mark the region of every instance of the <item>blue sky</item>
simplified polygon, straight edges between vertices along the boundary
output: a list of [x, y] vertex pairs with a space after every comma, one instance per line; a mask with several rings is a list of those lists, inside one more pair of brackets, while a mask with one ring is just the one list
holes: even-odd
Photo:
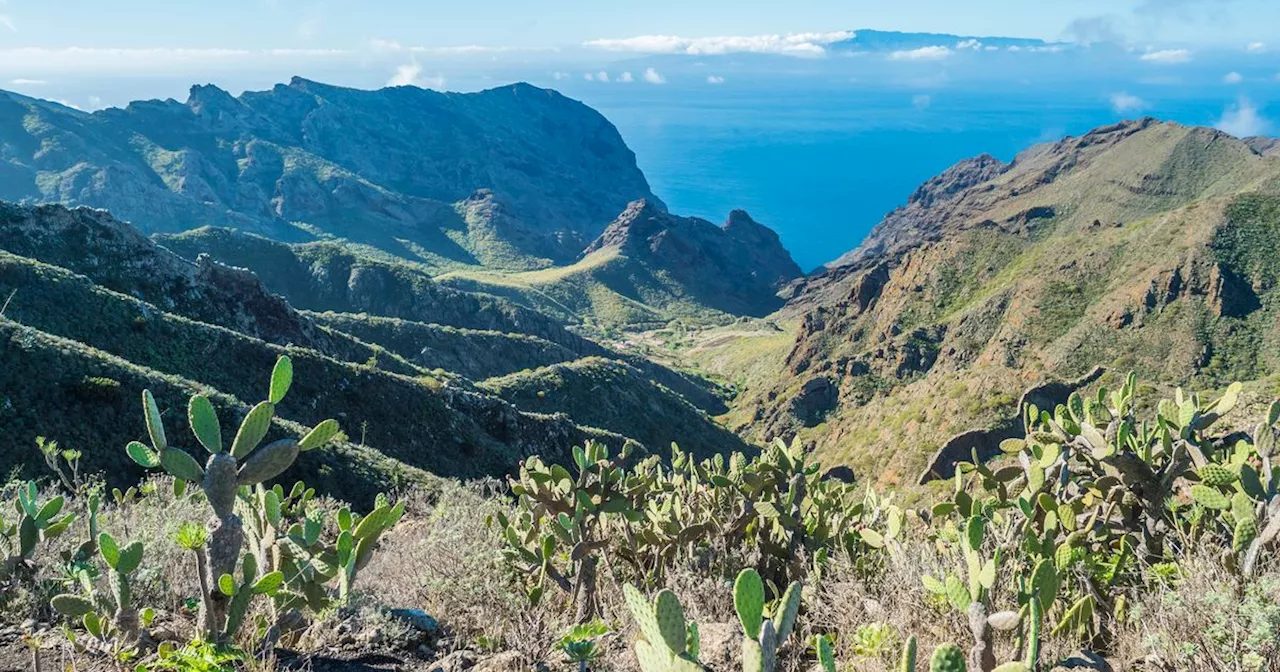
[[596, 39], [655, 34], [686, 36], [737, 36], [866, 28], [1036, 37], [1058, 39], [1077, 37], [1080, 32], [1117, 36], [1133, 42], [1237, 43], [1266, 40], [1280, 27], [1280, 4], [1272, 0], [902, 0], [890, 3], [879, 0], [621, 0], [369, 0], [226, 0], [219, 2], [191, 2], [168, 0], [0, 0], [0, 49], [16, 47], [219, 48], [353, 48], [377, 39], [424, 46], [561, 47]]
[[[233, 92], [267, 88], [294, 75], [360, 88], [407, 84], [466, 92], [522, 79], [586, 97], [583, 87], [602, 83], [671, 84], [669, 88], [786, 80], [805, 70], [812, 81], [864, 85], [875, 81], [916, 89], [923, 95], [966, 79], [999, 77], [1008, 82], [1037, 81], [1051, 85], [1058, 77], [1124, 78], [1107, 93], [1130, 95], [1135, 85], [1280, 87], [1280, 0], [667, 0], [224, 0], [217, 2], [174, 0], [0, 0], [0, 87], [90, 110], [143, 98], [183, 98], [191, 83], [214, 83]], [[978, 53], [959, 42], [933, 44], [856, 63], [829, 57], [829, 44], [861, 28], [1120, 44], [1124, 50], [1082, 50], [1054, 60], [1001, 51]], [[702, 72], [702, 56], [744, 56]]]

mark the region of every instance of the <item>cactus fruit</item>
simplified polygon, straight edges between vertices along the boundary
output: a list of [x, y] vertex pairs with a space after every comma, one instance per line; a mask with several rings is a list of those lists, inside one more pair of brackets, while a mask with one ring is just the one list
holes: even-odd
[[950, 643], [939, 645], [934, 651], [930, 660], [929, 672], [968, 672], [964, 652], [957, 646]]

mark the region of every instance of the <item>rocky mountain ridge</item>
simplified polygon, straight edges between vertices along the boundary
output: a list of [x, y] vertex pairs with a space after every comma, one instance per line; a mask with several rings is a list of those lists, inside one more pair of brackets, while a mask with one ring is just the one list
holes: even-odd
[[[49, 202], [105, 208], [148, 233], [182, 231], [202, 225], [230, 226], [297, 241], [336, 236], [439, 264], [493, 264], [524, 267], [571, 261], [628, 202], [641, 197], [659, 203], [615, 128], [594, 110], [550, 90], [517, 84], [471, 94], [440, 93], [408, 86], [366, 91], [328, 85], [296, 77], [287, 84], [234, 96], [212, 85], [193, 86], [187, 101], [141, 101], [88, 114], [16, 94], [0, 93], [0, 198], [21, 202]], [[484, 229], [506, 229], [502, 249], [490, 250]], [[504, 208], [477, 209], [474, 202], [497, 199]]]

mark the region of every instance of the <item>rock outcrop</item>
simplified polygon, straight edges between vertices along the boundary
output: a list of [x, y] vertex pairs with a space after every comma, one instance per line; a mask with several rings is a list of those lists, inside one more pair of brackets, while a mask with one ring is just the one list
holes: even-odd
[[630, 204], [585, 251], [589, 254], [611, 248], [653, 271], [667, 275], [704, 305], [730, 314], [763, 316], [783, 305], [776, 292], [785, 284], [803, 274], [772, 230], [756, 222], [744, 211], [733, 211], [721, 227], [705, 220], [671, 215], [659, 204], [644, 199]]

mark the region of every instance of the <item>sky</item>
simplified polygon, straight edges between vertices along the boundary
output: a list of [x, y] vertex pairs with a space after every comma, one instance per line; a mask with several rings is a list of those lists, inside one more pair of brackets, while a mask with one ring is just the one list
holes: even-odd
[[1110, 36], [1136, 42], [1224, 44], [1268, 39], [1280, 23], [1280, 3], [1270, 0], [975, 0], [793, 0], [785, 3], [774, 0], [473, 0], [223, 0], [219, 2], [177, 2], [173, 0], [0, 0], [0, 50], [22, 47], [56, 48], [283, 49], [356, 49], [378, 40], [425, 47], [551, 48], [578, 45], [596, 39], [654, 34], [696, 37], [824, 32], [858, 28], [1070, 39]]

